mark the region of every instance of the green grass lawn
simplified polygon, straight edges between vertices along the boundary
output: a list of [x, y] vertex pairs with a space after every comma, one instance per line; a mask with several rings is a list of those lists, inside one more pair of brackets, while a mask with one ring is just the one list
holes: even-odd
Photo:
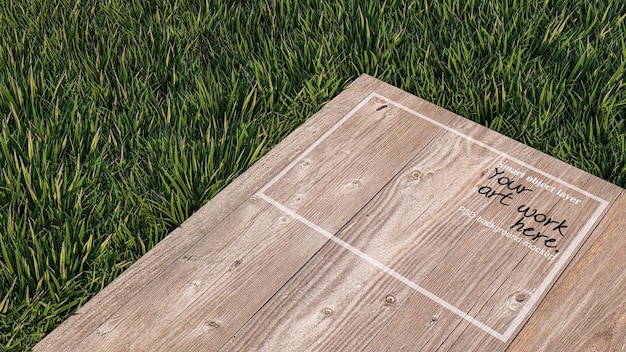
[[525, 1], [521, 0], [369, 1], [270, 0], [250, 1], [102, 1], [0, 0], [0, 350], [27, 350], [176, 227], [361, 73], [365, 72], [621, 186], [626, 186], [626, 95], [624, 74], [626, 62], [626, 3], [621, 0]]

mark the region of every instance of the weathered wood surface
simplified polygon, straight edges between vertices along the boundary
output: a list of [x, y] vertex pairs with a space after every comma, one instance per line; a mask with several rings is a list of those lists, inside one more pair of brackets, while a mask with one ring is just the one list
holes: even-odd
[[512, 344], [511, 351], [553, 351], [557, 350], [572, 351], [626, 351], [626, 271], [626, 192], [622, 192], [618, 199], [599, 226], [597, 230], [601, 235], [556, 284]]
[[626, 287], [625, 193], [620, 188], [386, 84], [364, 75], [263, 158], [36, 346], [35, 351], [335, 351], [340, 350], [393, 351], [490, 351], [619, 350], [626, 346], [626, 305], [622, 293]]

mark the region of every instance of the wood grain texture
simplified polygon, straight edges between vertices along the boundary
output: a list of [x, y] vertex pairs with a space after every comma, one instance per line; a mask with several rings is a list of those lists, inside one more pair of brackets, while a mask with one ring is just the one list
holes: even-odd
[[[477, 312], [509, 322], [528, 297], [529, 289], [520, 289], [526, 279], [537, 279], [537, 270], [545, 259], [523, 251], [507, 242], [492, 241], [488, 247], [483, 245], [484, 237], [460, 245], [460, 238], [440, 235], [453, 233], [457, 228], [464, 228], [460, 235], [480, 231], [480, 226], [470, 226], [464, 221], [441, 221], [440, 214], [451, 206], [452, 198], [477, 182], [492, 159], [485, 150], [451, 136], [438, 135], [364, 208], [342, 230], [338, 236], [417, 282], [431, 288], [442, 285], [441, 289], [433, 291], [445, 298], [445, 294], [476, 298], [485, 302], [470, 301], [469, 314], [474, 307]], [[461, 336], [472, 336], [465, 346], [481, 341], [475, 337], [485, 334], [446, 311], [371, 266], [363, 268], [362, 259], [345, 252], [343, 248], [330, 243], [299, 273], [298, 278], [288, 283], [222, 350], [362, 350], [398, 350], [423, 346], [427, 349], [445, 346]], [[499, 258], [497, 265], [470, 264], [467, 259], [476, 247], [491, 254], [479, 259]], [[489, 279], [471, 290], [457, 283], [477, 274]], [[478, 211], [486, 204], [470, 204], [472, 197], [461, 196], [452, 208], [466, 203]], [[395, 300], [393, 309], [383, 299], [387, 293], [393, 295]], [[507, 345], [492, 341], [489, 350], [502, 350]], [[568, 204], [555, 197], [549, 206], [554, 209], [559, 202], [567, 208]], [[567, 211], [572, 214], [585, 213], [584, 207]], [[333, 263], [332, 270], [323, 270], [325, 261]], [[579, 226], [584, 216], [575, 216], [579, 220], [569, 226]], [[450, 154], [449, 150], [465, 150], [464, 154]], [[513, 270], [520, 266], [529, 266], [531, 270]], [[580, 172], [581, 183], [590, 176]], [[328, 309], [333, 312], [327, 318], [323, 312]], [[493, 286], [491, 291], [485, 290], [485, 283]], [[263, 322], [273, 321], [271, 330]], [[455, 329], [464, 332], [454, 336]], [[323, 296], [325, 304], [317, 302]], [[467, 175], [476, 170], [473, 178]], [[328, 333], [342, 330], [342, 334]], [[460, 183], [459, 174], [465, 175]], [[508, 252], [502, 253], [502, 248], [507, 248]], [[480, 213], [489, 214], [484, 208]]]
[[[256, 234], [267, 234], [273, 238], [270, 245], [264, 246], [256, 243], [242, 244], [242, 240], [237, 240], [237, 248], [244, 248], [254, 254], [239, 260], [250, 264], [237, 269], [240, 275], [231, 277], [224, 275], [209, 287], [196, 288], [201, 294], [188, 306], [175, 313], [183, 317], [164, 324], [161, 328], [151, 323], [150, 334], [155, 341], [153, 346], [168, 350], [179, 348], [183, 350], [210, 349], [218, 347], [262, 307], [283, 284], [315, 254], [326, 241], [325, 237], [304, 228], [305, 235], [298, 236], [292, 231], [281, 233], [276, 229], [254, 229], [249, 231], [251, 239]], [[342, 134], [341, 144], [355, 151], [350, 162], [343, 162], [345, 155], [341, 153], [323, 153], [325, 167], [299, 169], [298, 174], [311, 169], [322, 169], [314, 175], [305, 175], [296, 184], [312, 188], [298, 187], [295, 194], [279, 180], [273, 187], [290, 195], [283, 200], [290, 201], [291, 210], [310, 209], [312, 219], [323, 219], [324, 228], [333, 233], [340, 228], [395, 175], [406, 162], [406, 152], [428, 141], [410, 138], [393, 143], [391, 148], [378, 148], [380, 144], [390, 143], [389, 136], [399, 135], [402, 131], [411, 130], [419, 126], [409, 124], [420, 122], [400, 113], [396, 120], [393, 115], [378, 114], [371, 123], [364, 123], [359, 120], [360, 115], [370, 119], [379, 104], [376, 103], [355, 115], [355, 119], [344, 125], [352, 134]], [[357, 153], [369, 147], [386, 151], [378, 156], [373, 153], [366, 153], [370, 156], [365, 163]], [[221, 325], [220, 334], [212, 334], [219, 329], [203, 329], [207, 319]], [[216, 247], [208, 242], [200, 244], [188, 253], [206, 252], [206, 248]], [[184, 277], [190, 270], [183, 268], [174, 272], [165, 274], [164, 277]], [[224, 305], [215, 306], [215, 302], [232, 302], [242, 302], [236, 306]], [[115, 342], [132, 349], [133, 344], [120, 343], [120, 337], [114, 337]], [[420, 126], [425, 136], [431, 135], [428, 126]], [[216, 230], [216, 234], [234, 232], [229, 228]], [[158, 319], [159, 324], [172, 314], [168, 312]], [[204, 277], [216, 271], [212, 268], [199, 275]], [[215, 253], [203, 253], [201, 257], [216, 257]], [[171, 308], [174, 294], [165, 300]], [[147, 321], [144, 313], [139, 313], [142, 323]], [[250, 217], [237, 215], [235, 222]], [[384, 169], [372, 176], [374, 169], [378, 169], [382, 165]], [[179, 283], [168, 285], [175, 287], [185, 286]], [[309, 163], [314, 164], [315, 158], [311, 157]], [[269, 189], [268, 194], [279, 194]], [[284, 221], [290, 221], [289, 217], [283, 216]], [[189, 331], [201, 331], [190, 335]], [[287, 174], [284, 179], [292, 180]], [[232, 322], [228, 327], [226, 321]]]
[[626, 231], [626, 193], [622, 192], [612, 208], [598, 227], [598, 232], [603, 233], [558, 282], [511, 345], [510, 351], [548, 351], [561, 350], [584, 351], [626, 351], [626, 301], [623, 296], [626, 291], [626, 243], [624, 235]]
[[564, 350], [618, 350], [624, 345], [624, 304], [619, 292], [626, 287], [623, 238], [625, 197], [622, 189], [389, 85], [364, 75], [233, 183], [35, 347], [37, 351], [444, 351]]

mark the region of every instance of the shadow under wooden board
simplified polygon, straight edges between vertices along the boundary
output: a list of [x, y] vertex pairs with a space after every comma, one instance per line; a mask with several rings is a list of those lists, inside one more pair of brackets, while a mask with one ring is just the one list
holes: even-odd
[[364, 74], [160, 243], [36, 346], [35, 351], [457, 351], [618, 350], [626, 345], [626, 305], [622, 293], [626, 288], [626, 212], [626, 195], [618, 187]]

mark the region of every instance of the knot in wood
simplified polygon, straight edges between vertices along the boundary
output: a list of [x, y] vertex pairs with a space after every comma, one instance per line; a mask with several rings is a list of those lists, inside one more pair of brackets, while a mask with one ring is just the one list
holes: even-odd
[[303, 159], [300, 163], [301, 170], [302, 169], [308, 169], [311, 163], [312, 162], [308, 159]]
[[418, 171], [414, 171], [411, 173], [411, 177], [415, 179], [419, 179], [421, 177], [421, 173]]
[[345, 184], [344, 184], [343, 188], [346, 192], [350, 192], [355, 190], [361, 187], [362, 186], [362, 182], [360, 180], [356, 179], [351, 181], [350, 181]]
[[520, 303], [526, 301], [528, 299], [528, 295], [526, 293], [522, 292], [515, 295], [515, 300]]
[[238, 267], [242, 262], [242, 260], [238, 260], [234, 261], [231, 265], [230, 264], [229, 271], [231, 271]]

